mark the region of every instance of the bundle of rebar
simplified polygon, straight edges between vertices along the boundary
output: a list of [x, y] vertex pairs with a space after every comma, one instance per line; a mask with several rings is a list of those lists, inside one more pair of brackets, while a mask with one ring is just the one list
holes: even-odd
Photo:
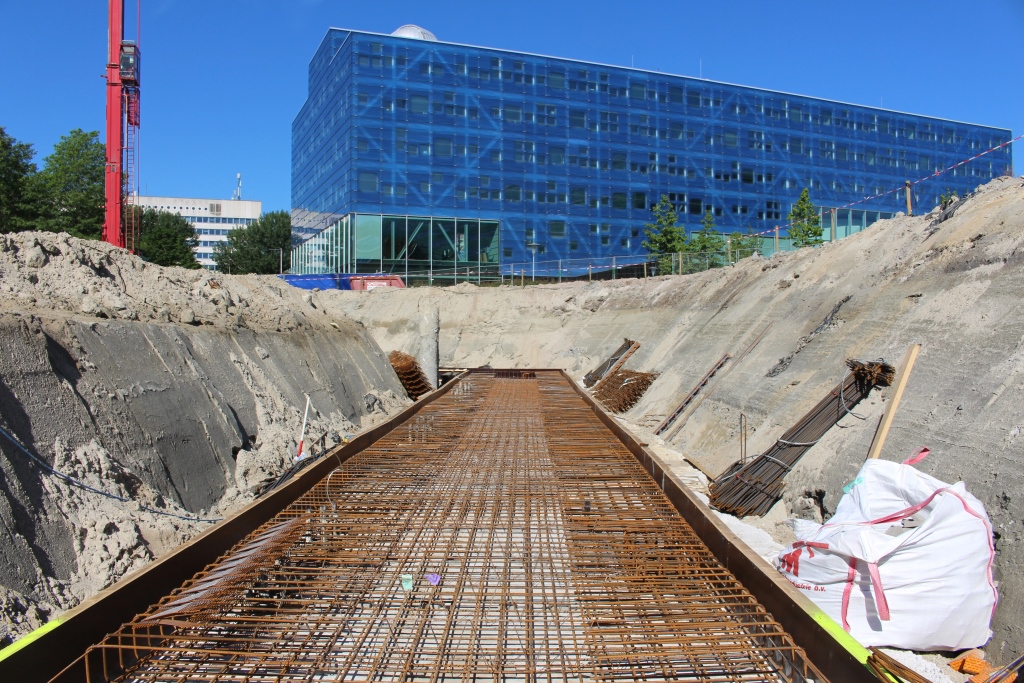
[[395, 350], [390, 353], [388, 357], [390, 362], [409, 397], [414, 400], [430, 392], [433, 388], [425, 374], [414, 357], [408, 354]]
[[710, 503], [716, 509], [742, 517], [749, 515], [765, 515], [782, 496], [785, 477], [801, 457], [833, 426], [867, 396], [875, 385], [888, 385], [896, 370], [882, 361], [863, 362], [850, 360], [847, 364], [850, 370], [839, 384], [793, 427], [786, 432], [765, 452], [745, 462], [739, 460], [710, 485]]
[[535, 371], [506, 369], [504, 370], [495, 370], [493, 375], [497, 378], [506, 379], [535, 379], [536, 375]]
[[605, 408], [614, 413], [622, 413], [633, 407], [640, 399], [657, 377], [659, 373], [649, 373], [626, 370], [620, 370], [602, 380], [602, 381], [594, 391], [594, 398], [602, 404]]
[[639, 343], [625, 338], [623, 343], [611, 356], [595, 369], [587, 373], [584, 377], [584, 386], [590, 388], [619, 369], [632, 354], [640, 347]]

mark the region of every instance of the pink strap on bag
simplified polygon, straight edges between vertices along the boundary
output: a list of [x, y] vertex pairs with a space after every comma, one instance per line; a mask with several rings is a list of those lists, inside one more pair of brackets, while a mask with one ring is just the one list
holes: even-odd
[[913, 455], [903, 461], [902, 465], [914, 465], [920, 462], [930, 454], [930, 449], [926, 447], [922, 447]]
[[[885, 621], [890, 621], [890, 611], [882, 584], [877, 563], [867, 563], [877, 612], [880, 620]], [[842, 598], [841, 614], [842, 626], [848, 633], [850, 630], [847, 616], [852, 591], [856, 576], [857, 558], [850, 558], [847, 579]]]

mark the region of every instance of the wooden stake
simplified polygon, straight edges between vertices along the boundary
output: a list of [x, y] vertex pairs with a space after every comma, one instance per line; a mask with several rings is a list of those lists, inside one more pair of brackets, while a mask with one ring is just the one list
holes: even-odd
[[886, 407], [871, 444], [867, 459], [877, 459], [880, 455], [903, 394], [917, 356], [921, 348], [921, 344], [912, 344], [905, 354], [893, 385], [893, 393]]
[[907, 210], [907, 216], [913, 216], [913, 210], [911, 192], [911, 183], [908, 179], [905, 183], [906, 204]]

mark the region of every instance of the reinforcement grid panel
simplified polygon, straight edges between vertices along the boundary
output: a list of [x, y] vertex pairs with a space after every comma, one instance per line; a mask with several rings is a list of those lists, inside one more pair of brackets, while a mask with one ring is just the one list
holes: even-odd
[[537, 372], [536, 379], [504, 379], [474, 373], [400, 427], [346, 463], [206, 570], [99, 645], [91, 654], [132, 661], [131, 652], [146, 653], [120, 681], [614, 681], [618, 680], [785, 681], [823, 680], [786, 633], [710, 553], [639, 464], [558, 373]]

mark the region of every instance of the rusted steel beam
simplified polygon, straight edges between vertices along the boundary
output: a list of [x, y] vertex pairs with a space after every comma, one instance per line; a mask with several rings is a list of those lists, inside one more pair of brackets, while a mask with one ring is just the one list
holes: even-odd
[[718, 370], [722, 368], [725, 364], [732, 356], [725, 353], [695, 386], [683, 400], [658, 426], [654, 431], [654, 435], [660, 435], [671, 426], [678, 417], [690, 404], [700, 391], [710, 380]]

